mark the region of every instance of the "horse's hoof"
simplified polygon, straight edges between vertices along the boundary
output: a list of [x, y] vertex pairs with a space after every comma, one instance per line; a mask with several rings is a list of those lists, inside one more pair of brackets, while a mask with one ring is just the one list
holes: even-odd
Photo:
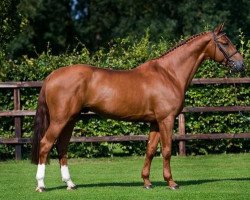
[[68, 186], [67, 189], [68, 190], [76, 190], [77, 189], [76, 185], [72, 186]]
[[36, 192], [40, 192], [40, 193], [45, 191], [45, 188], [43, 187], [37, 187], [36, 190]]
[[144, 188], [147, 189], [153, 189], [153, 186], [151, 185], [145, 185]]
[[176, 190], [180, 188], [179, 185], [175, 185], [173, 186], [169, 186], [170, 190]]

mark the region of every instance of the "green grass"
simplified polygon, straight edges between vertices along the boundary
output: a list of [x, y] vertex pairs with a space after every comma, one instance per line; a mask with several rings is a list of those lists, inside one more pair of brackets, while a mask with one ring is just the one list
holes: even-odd
[[48, 199], [52, 200], [67, 199], [67, 200], [74, 199], [120, 199], [181, 199], [185, 200], [190, 199], [194, 200], [223, 199], [227, 200], [246, 199], [250, 200], [250, 154], [237, 154], [235, 155], [216, 155], [189, 157], [172, 157], [172, 170], [174, 178], [181, 187], [178, 191], [172, 191], [167, 188], [162, 176], [162, 158], [154, 158], [151, 173], [151, 179], [155, 187], [151, 190], [143, 189], [140, 174], [143, 162], [143, 157], [137, 157], [92, 159], [70, 159], [69, 162], [72, 179], [78, 185], [78, 189], [74, 191], [67, 191], [65, 185], [61, 182], [59, 166], [56, 160], [52, 160], [50, 165], [47, 166], [45, 179], [46, 189], [46, 193], [35, 193], [36, 180], [35, 180], [36, 166], [29, 163], [29, 161], [12, 161], [0, 162], [0, 199], [20, 199]]

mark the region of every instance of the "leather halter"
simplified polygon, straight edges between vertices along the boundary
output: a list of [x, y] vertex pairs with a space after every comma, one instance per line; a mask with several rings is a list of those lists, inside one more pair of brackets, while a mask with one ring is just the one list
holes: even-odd
[[224, 33], [220, 34], [217, 38], [216, 34], [213, 32], [212, 31], [214, 41], [216, 45], [224, 56], [226, 60], [225, 65], [229, 64], [230, 63], [234, 63], [234, 61], [230, 58], [233, 56], [238, 53], [239, 53], [236, 49], [231, 55], [227, 52], [226, 51], [223, 47], [223, 45], [217, 40], [221, 37], [227, 34]]

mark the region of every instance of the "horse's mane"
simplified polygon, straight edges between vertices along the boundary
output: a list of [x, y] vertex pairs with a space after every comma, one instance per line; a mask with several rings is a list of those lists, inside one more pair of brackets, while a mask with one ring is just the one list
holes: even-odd
[[185, 44], [186, 44], [190, 41], [200, 36], [207, 34], [209, 32], [204, 32], [200, 33], [190, 36], [188, 39], [181, 41], [176, 45], [168, 50], [160, 56], [157, 58], [160, 58], [164, 56], [173, 51], [179, 47], [184, 45]]

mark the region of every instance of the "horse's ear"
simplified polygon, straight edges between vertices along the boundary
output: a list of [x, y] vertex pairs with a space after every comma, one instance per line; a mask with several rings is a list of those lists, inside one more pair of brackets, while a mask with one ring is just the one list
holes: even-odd
[[217, 28], [215, 28], [214, 32], [216, 35], [222, 32], [224, 27], [224, 23], [220, 24]]

